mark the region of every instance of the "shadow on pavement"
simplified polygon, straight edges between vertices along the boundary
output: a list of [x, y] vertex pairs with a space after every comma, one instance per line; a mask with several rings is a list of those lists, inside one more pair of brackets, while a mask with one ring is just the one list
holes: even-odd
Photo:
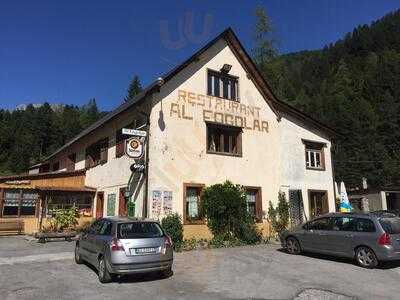
[[[173, 270], [168, 276], [162, 275], [158, 272], [147, 273], [141, 274], [119, 275], [115, 276], [113, 280], [114, 283], [124, 284], [129, 283], [134, 283], [145, 282], [156, 281], [165, 279], [169, 278], [174, 275], [173, 274]], [[84, 265], [90, 269], [97, 275], [98, 273], [97, 269], [93, 266], [90, 264], [84, 261], [83, 265]]]
[[[340, 263], [355, 264], [355, 262], [353, 259], [323, 254], [307, 252], [303, 252], [299, 255], [303, 256], [319, 259], [337, 262]], [[381, 262], [377, 268], [380, 269], [392, 269], [400, 267], [400, 261], [384, 261], [386, 262]], [[278, 251], [285, 254], [290, 255], [285, 249], [281, 248], [276, 250]]]

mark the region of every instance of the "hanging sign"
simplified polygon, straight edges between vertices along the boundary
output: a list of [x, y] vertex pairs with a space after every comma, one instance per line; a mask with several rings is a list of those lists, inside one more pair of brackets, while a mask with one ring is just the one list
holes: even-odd
[[146, 137], [147, 133], [146, 131], [133, 129], [125, 128], [122, 129], [122, 134], [127, 135], [135, 136]]
[[136, 158], [134, 159], [140, 158], [143, 154], [143, 142], [138, 138], [135, 137], [128, 140], [127, 139], [126, 146], [126, 155], [132, 158]]
[[142, 163], [136, 163], [132, 165], [131, 166], [130, 168], [132, 172], [143, 172], [145, 168], [145, 165]]

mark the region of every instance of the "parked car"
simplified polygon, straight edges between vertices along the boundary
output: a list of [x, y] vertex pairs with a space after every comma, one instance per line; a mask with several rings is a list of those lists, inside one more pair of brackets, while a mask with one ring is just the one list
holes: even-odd
[[168, 276], [172, 273], [173, 255], [172, 242], [170, 237], [166, 235], [159, 223], [149, 220], [143, 220], [128, 218], [104, 218], [96, 220], [87, 230], [81, 234], [76, 243], [75, 252], [75, 259], [76, 263], [80, 264], [86, 261], [95, 267], [98, 271], [98, 275], [100, 282], [105, 283], [112, 281], [114, 275], [120, 275], [136, 273], [159, 272], [163, 276]]
[[370, 268], [376, 267], [380, 261], [400, 260], [400, 218], [392, 215], [375, 215], [371, 213], [367, 214], [345, 213], [331, 213], [319, 217], [295, 228], [281, 233], [280, 237], [282, 245], [290, 254], [298, 254], [303, 251], [308, 252], [313, 252], [343, 257], [354, 258], [361, 267]]
[[373, 214], [379, 217], [388, 216], [390, 215], [400, 217], [400, 210], [377, 210], [379, 211], [374, 211], [370, 213]]

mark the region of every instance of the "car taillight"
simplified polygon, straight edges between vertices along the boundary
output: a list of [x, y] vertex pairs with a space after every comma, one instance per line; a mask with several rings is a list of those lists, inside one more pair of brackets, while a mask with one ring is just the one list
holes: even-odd
[[117, 238], [113, 238], [111, 242], [111, 251], [124, 251], [124, 248], [122, 244]]
[[170, 236], [166, 236], [166, 239], [164, 243], [165, 247], [172, 247], [173, 245], [172, 240]]
[[391, 245], [391, 239], [389, 234], [387, 233], [385, 233], [381, 235], [378, 240], [378, 244], [381, 245]]

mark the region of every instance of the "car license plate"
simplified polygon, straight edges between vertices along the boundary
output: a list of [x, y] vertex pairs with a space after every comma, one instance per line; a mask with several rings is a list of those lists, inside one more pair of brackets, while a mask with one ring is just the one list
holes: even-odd
[[139, 248], [129, 249], [131, 250], [131, 254], [137, 254], [135, 255], [142, 254], [152, 254], [156, 253], [156, 251], [157, 249], [153, 247], [149, 247], [151, 248]]

